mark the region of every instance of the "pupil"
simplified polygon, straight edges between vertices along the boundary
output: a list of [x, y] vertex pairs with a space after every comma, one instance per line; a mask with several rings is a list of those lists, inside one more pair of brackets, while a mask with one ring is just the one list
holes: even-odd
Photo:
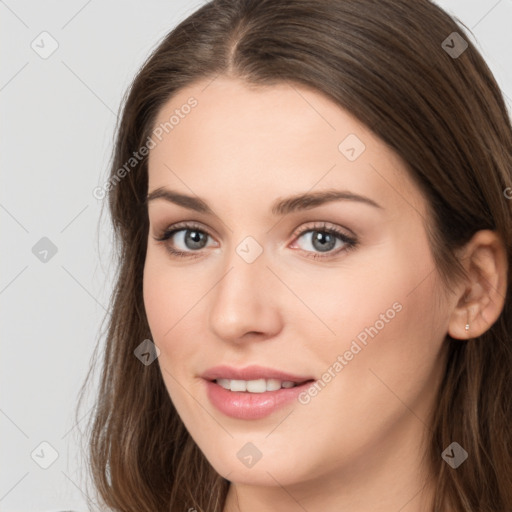
[[204, 234], [197, 231], [192, 231], [190, 230], [186, 232], [185, 241], [188, 247], [189, 243], [190, 242], [191, 247], [188, 248], [199, 249], [203, 247], [201, 243], [202, 240], [204, 243]]
[[[334, 248], [335, 244], [335, 240], [333, 236], [329, 233], [319, 232], [313, 232], [317, 234], [313, 238], [313, 246], [318, 250], [325, 252]], [[320, 245], [316, 246], [318, 242]]]

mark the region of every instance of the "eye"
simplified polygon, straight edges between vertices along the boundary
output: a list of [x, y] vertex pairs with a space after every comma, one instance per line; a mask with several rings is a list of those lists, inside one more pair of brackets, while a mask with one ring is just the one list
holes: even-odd
[[332, 257], [343, 251], [348, 251], [354, 249], [358, 242], [356, 238], [348, 235], [336, 227], [328, 227], [327, 223], [322, 223], [306, 228], [302, 228], [294, 234], [298, 240], [304, 239], [305, 243], [300, 248], [306, 252], [312, 254], [308, 256], [316, 259]]
[[[165, 243], [166, 248], [173, 256], [182, 257], [196, 257], [201, 255], [192, 253], [198, 252], [206, 246], [207, 240], [210, 235], [198, 225], [187, 223], [180, 225], [176, 225], [171, 228], [164, 231], [158, 236], [153, 238], [159, 242]], [[173, 247], [174, 245], [178, 245], [178, 250]]]

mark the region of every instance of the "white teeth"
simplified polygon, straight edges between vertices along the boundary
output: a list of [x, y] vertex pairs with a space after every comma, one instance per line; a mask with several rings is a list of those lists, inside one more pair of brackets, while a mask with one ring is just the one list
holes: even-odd
[[257, 393], [263, 393], [267, 391], [266, 387], [266, 383], [265, 379], [257, 379], [259, 380], [255, 380], [247, 381], [246, 389], [248, 392]]
[[216, 379], [216, 383], [225, 389], [233, 391], [240, 392], [263, 393], [267, 391], [276, 391], [282, 388], [293, 388], [297, 383], [290, 381], [281, 381], [277, 379], [260, 379], [247, 381], [243, 380], [235, 380], [218, 378], [220, 379]]
[[246, 391], [247, 385], [247, 381], [241, 380], [231, 380], [230, 387], [231, 391]]
[[267, 391], [275, 391], [281, 388], [281, 381], [280, 381], [277, 379], [268, 379], [266, 382], [266, 387]]
[[226, 389], [230, 389], [230, 380], [228, 379], [216, 379], [216, 383], [222, 387]]

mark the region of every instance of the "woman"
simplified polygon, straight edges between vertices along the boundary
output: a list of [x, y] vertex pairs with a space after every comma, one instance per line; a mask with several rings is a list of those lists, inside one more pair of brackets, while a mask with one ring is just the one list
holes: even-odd
[[119, 246], [119, 267], [90, 442], [90, 467], [100, 499], [112, 510], [121, 511], [390, 511], [512, 511], [511, 378], [512, 361], [510, 276], [511, 242], [512, 130], [503, 97], [486, 63], [456, 23], [431, 1], [376, 0], [216, 0], [205, 5], [176, 27], [151, 55], [132, 84], [120, 120], [110, 179], [105, 189]]

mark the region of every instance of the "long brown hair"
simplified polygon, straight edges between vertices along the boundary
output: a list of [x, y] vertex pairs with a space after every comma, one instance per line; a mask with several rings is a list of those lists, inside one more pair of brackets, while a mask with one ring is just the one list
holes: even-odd
[[[112, 159], [108, 200], [116, 241], [118, 269], [112, 299], [95, 411], [89, 425], [88, 455], [95, 491], [104, 504], [116, 511], [143, 512], [188, 510], [222, 512], [229, 482], [216, 473], [187, 432], [170, 399], [157, 364], [144, 365], [133, 355], [136, 347], [151, 336], [143, 304], [142, 281], [148, 231], [147, 204], [147, 158], [143, 158], [120, 178], [119, 169], [147, 142], [161, 107], [179, 90], [201, 79], [214, 79], [220, 74], [236, 77], [252, 84], [269, 85], [287, 81], [319, 90], [366, 125], [403, 159], [409, 172], [429, 202], [427, 233], [436, 264], [447, 287], [465, 275], [455, 253], [478, 229], [494, 229], [505, 243], [510, 277], [512, 266], [512, 236], [511, 203], [503, 192], [512, 185], [512, 128], [504, 99], [489, 68], [458, 22], [428, 0], [216, 0], [205, 4], [170, 32], [144, 63], [125, 97]], [[439, 389], [427, 458], [436, 481], [434, 511], [486, 512], [512, 510], [512, 310], [511, 291], [509, 286], [501, 317], [481, 336], [464, 342], [446, 337], [448, 352], [444, 379]], [[442, 461], [441, 452], [455, 440], [471, 455], [456, 471]], [[449, 50], [465, 48], [455, 32], [469, 45], [460, 55]]]

